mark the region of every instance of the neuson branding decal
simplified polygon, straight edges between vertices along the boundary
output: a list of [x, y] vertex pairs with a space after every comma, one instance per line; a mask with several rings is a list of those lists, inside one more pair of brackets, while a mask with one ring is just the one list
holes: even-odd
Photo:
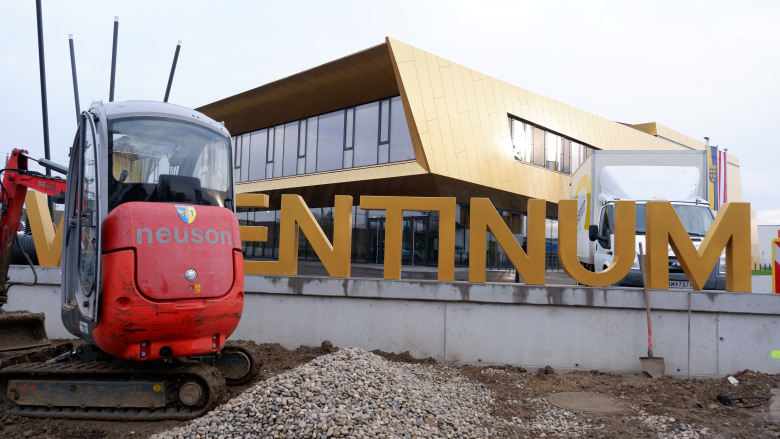
[[[214, 229], [208, 229], [204, 231], [198, 227], [186, 228], [181, 228], [175, 227], [171, 229], [167, 227], [159, 227], [154, 232], [149, 228], [142, 228], [136, 229], [136, 245], [153, 244], [155, 241], [161, 244], [174, 243], [211, 244], [232, 245], [232, 239], [229, 231], [218, 231]], [[175, 211], [183, 223], [189, 225], [195, 221], [197, 214], [195, 207], [186, 205], [173, 205]]]
[[166, 227], [161, 227], [153, 231], [149, 228], [142, 228], [136, 229], [137, 244], [151, 244], [155, 242], [163, 244], [172, 243], [189, 243], [198, 244], [205, 243], [209, 244], [232, 245], [232, 239], [229, 231], [218, 231], [214, 229], [208, 229], [204, 231], [199, 228], [181, 228], [175, 227], [171, 229]]

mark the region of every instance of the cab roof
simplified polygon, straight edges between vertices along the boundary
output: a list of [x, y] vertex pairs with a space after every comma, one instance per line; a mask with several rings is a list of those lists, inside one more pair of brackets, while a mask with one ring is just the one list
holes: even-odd
[[188, 121], [200, 124], [222, 133], [229, 138], [230, 135], [223, 123], [218, 122], [199, 112], [188, 108], [173, 104], [154, 101], [129, 101], [109, 102], [97, 101], [92, 103], [90, 109], [101, 106], [103, 111], [109, 119], [114, 118], [145, 116], [165, 117]]

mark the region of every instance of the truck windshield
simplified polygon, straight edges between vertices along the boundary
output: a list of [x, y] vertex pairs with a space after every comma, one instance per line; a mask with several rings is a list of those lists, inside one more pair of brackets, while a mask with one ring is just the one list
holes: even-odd
[[[711, 225], [714, 219], [713, 215], [708, 206], [700, 204], [696, 205], [691, 205], [673, 204], [674, 209], [688, 234], [694, 236], [705, 236]], [[645, 234], [646, 230], [645, 223], [645, 204], [636, 204], [636, 234]]]
[[150, 201], [184, 203], [219, 206], [225, 206], [226, 201], [232, 199], [231, 148], [229, 138], [223, 134], [195, 124], [160, 117], [141, 117], [113, 120], [108, 125], [109, 155], [109, 201], [110, 209], [129, 201]]

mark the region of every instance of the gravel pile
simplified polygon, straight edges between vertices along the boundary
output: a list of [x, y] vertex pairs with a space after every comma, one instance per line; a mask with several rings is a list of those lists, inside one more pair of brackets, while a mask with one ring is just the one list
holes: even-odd
[[[564, 410], [551, 404], [544, 396], [507, 401], [503, 404], [520, 405], [535, 414], [525, 418], [500, 419], [489, 415], [494, 403], [491, 392], [483, 386], [461, 376], [457, 369], [442, 364], [424, 365], [392, 362], [359, 348], [344, 348], [261, 382], [230, 401], [184, 427], [153, 435], [152, 439], [302, 438], [427, 438], [552, 437], [574, 438], [586, 436], [605, 437], [611, 436], [598, 416]], [[671, 417], [650, 415], [638, 406], [627, 405], [629, 413], [620, 415], [625, 423], [642, 423], [649, 437], [670, 438], [699, 438], [709, 432], [680, 422]], [[507, 373], [501, 370], [486, 368], [480, 373], [491, 374]], [[523, 380], [515, 384], [523, 389], [527, 383]]]
[[480, 385], [461, 377], [456, 371], [446, 366], [417, 365], [391, 362], [359, 348], [344, 348], [259, 383], [232, 400], [186, 426], [155, 435], [153, 439], [186, 438], [252, 438], [257, 437], [290, 438], [366, 437], [385, 438], [409, 437], [464, 438], [481, 438], [494, 436], [495, 432], [485, 427], [495, 422], [488, 413], [493, 402], [490, 392]]

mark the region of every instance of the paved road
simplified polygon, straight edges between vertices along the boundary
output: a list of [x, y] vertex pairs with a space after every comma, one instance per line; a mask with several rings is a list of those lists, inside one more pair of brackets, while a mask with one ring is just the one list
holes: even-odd
[[752, 275], [752, 288], [753, 292], [760, 293], [772, 293], [772, 275]]

